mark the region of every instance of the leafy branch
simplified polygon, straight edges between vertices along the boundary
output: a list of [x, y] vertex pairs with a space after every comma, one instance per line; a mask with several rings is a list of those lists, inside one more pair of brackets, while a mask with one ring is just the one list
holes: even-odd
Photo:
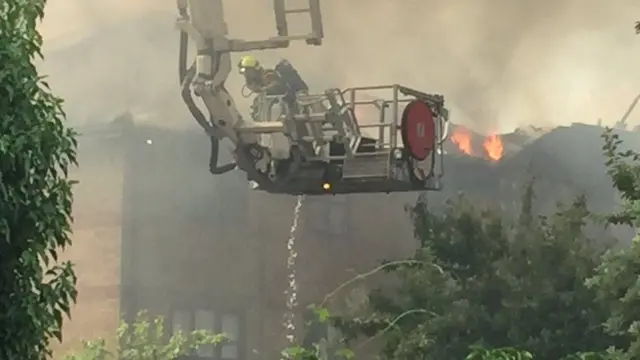
[[[403, 266], [413, 266], [420, 265], [433, 267], [441, 274], [445, 273], [441, 267], [434, 263], [420, 260], [406, 259], [408, 260], [388, 261], [364, 273], [358, 273], [353, 277], [337, 286], [336, 288], [325, 296], [319, 306], [313, 304], [309, 306], [320, 323], [325, 323], [332, 317], [326, 306], [329, 302], [343, 290], [357, 282], [362, 281], [380, 272]], [[282, 353], [283, 357], [290, 359], [308, 360], [322, 358], [319, 344], [314, 344], [311, 349], [304, 349], [301, 347], [293, 347], [285, 349]], [[400, 320], [409, 315], [419, 313], [431, 314], [436, 316], [436, 314], [425, 309], [412, 309], [404, 312], [388, 322], [384, 328], [368, 339], [357, 347], [357, 350], [365, 346], [394, 327]], [[348, 359], [354, 356], [353, 351], [346, 349], [339, 349], [335, 355], [339, 357]]]
[[359, 281], [363, 281], [367, 278], [387, 269], [404, 265], [425, 265], [434, 267], [439, 273], [444, 274], [444, 270], [439, 265], [429, 262], [418, 260], [413, 260], [402, 260], [386, 262], [379, 266], [367, 272], [359, 274], [344, 282], [337, 287], [325, 296], [319, 307], [321, 308], [325, 307], [327, 303], [341, 291], [345, 288]]
[[165, 334], [166, 330], [164, 319], [160, 317], [150, 319], [147, 313], [143, 311], [137, 315], [135, 321], [130, 324], [123, 322], [117, 331], [117, 344], [114, 351], [110, 351], [107, 342], [103, 339], [99, 339], [83, 342], [83, 348], [79, 353], [67, 355], [63, 360], [172, 360], [191, 355], [199, 349], [205, 346], [212, 346], [222, 344], [227, 338], [223, 335], [204, 330], [195, 330], [191, 332], [176, 331], [167, 339]]
[[439, 315], [425, 309], [411, 309], [402, 313], [390, 321], [387, 327], [386, 327], [372, 336], [362, 343], [358, 345], [358, 349], [362, 348], [374, 340], [378, 338], [386, 333], [394, 327], [400, 320], [409, 315], [418, 313], [427, 314], [431, 315], [435, 317]]

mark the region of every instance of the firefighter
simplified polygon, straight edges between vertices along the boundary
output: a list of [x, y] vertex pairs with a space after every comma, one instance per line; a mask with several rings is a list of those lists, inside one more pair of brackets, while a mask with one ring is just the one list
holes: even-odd
[[265, 93], [268, 95], [282, 95], [287, 93], [287, 89], [280, 76], [276, 70], [263, 68], [257, 59], [252, 56], [243, 56], [238, 63], [239, 72], [245, 77], [245, 85], [252, 93]]

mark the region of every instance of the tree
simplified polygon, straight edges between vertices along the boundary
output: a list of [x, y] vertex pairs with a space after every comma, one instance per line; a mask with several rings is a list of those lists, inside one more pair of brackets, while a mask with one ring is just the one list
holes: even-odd
[[[594, 276], [588, 281], [588, 285], [596, 291], [598, 301], [609, 309], [609, 316], [604, 326], [610, 334], [631, 337], [631, 344], [620, 349], [631, 359], [640, 353], [640, 283], [638, 276], [640, 272], [640, 236], [636, 235], [630, 246], [608, 251]], [[631, 226], [637, 229], [640, 225], [640, 154], [634, 151], [621, 149], [622, 143], [618, 135], [609, 130], [604, 134], [605, 144], [603, 148], [607, 161], [608, 172], [612, 179], [614, 187], [619, 191], [623, 202], [623, 206], [621, 211], [609, 217], [609, 221], [614, 224], [623, 224]]]
[[[471, 349], [465, 359], [535, 359], [546, 358], [568, 360], [636, 360], [640, 351], [640, 236], [636, 236], [629, 246], [610, 247], [608, 243], [595, 243], [585, 236], [584, 228], [590, 217], [583, 197], [577, 198], [569, 207], [563, 206], [551, 217], [534, 216], [532, 212], [533, 187], [529, 186], [523, 198], [521, 213], [514, 225], [492, 211], [479, 212], [461, 198], [449, 203], [443, 214], [433, 214], [420, 201], [412, 210], [416, 236], [422, 245], [410, 260], [386, 264], [382, 267], [398, 277], [398, 286], [392, 289], [379, 289], [370, 294], [371, 316], [355, 319], [333, 318], [350, 341], [363, 335], [369, 340], [378, 338], [383, 346], [383, 358], [405, 359], [420, 358], [461, 359]], [[607, 217], [608, 223], [629, 225], [636, 229], [640, 226], [640, 152], [623, 150], [619, 136], [610, 129], [604, 135], [604, 151], [609, 174], [623, 201], [621, 211]], [[317, 348], [294, 347], [284, 353], [295, 359], [320, 359], [322, 354]], [[325, 307], [314, 307], [319, 319], [330, 317]], [[342, 352], [342, 358], [352, 358], [352, 352]], [[356, 277], [372, 275], [376, 270]]]
[[164, 320], [161, 316], [150, 320], [145, 312], [140, 312], [133, 324], [122, 323], [118, 331], [118, 344], [113, 351], [109, 351], [108, 345], [104, 339], [83, 342], [83, 348], [79, 353], [69, 355], [63, 360], [172, 360], [189, 355], [203, 346], [209, 345], [213, 346], [221, 343], [225, 338], [223, 334], [217, 335], [209, 331], [198, 330], [187, 333], [177, 332], [167, 339], [165, 332]]
[[387, 359], [413, 359], [418, 358], [463, 359], [473, 346], [480, 345], [487, 349], [510, 347], [531, 352], [535, 358], [557, 359], [581, 351], [603, 351], [617, 340], [604, 332], [601, 325], [607, 315], [606, 309], [595, 303], [595, 292], [583, 283], [593, 274], [603, 250], [602, 246], [590, 240], [583, 231], [589, 216], [584, 197], [577, 198], [570, 206], [561, 207], [551, 217], [540, 217], [532, 215], [533, 187], [529, 186], [523, 200], [522, 214], [512, 224], [495, 211], [479, 211], [462, 198], [449, 203], [442, 214], [434, 214], [420, 201], [412, 210], [416, 236], [421, 245], [412, 258], [413, 262], [388, 267], [390, 274], [398, 278], [397, 288], [376, 290], [370, 295], [371, 316], [359, 319], [335, 319], [348, 337], [377, 336], [383, 344], [382, 356]]
[[76, 296], [75, 277], [71, 263], [57, 263], [58, 250], [70, 244], [71, 205], [72, 201], [71, 184], [67, 177], [68, 168], [75, 164], [76, 134], [65, 126], [61, 100], [54, 96], [37, 71], [34, 62], [41, 54], [42, 39], [35, 26], [43, 17], [45, 0], [5, 0], [0, 3], [0, 237], [0, 327], [0, 358], [4, 360], [40, 360], [50, 354], [49, 345], [52, 338], [61, 339], [63, 315], [67, 314]]

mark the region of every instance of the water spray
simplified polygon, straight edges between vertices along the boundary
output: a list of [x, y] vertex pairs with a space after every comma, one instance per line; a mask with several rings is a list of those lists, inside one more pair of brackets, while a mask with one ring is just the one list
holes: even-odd
[[295, 244], [298, 225], [304, 199], [304, 195], [299, 195], [294, 210], [292, 223], [287, 244], [287, 248], [288, 256], [287, 260], [288, 280], [288, 286], [284, 293], [286, 300], [286, 311], [284, 315], [283, 323], [285, 332], [285, 337], [288, 345], [293, 346], [296, 342], [296, 323], [295, 325], [296, 315], [295, 311], [298, 305], [297, 292], [298, 290], [296, 276], [296, 260], [298, 255]]

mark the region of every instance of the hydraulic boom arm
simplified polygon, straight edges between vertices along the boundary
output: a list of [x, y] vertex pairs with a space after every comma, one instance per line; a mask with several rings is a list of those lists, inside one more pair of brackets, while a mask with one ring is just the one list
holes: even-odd
[[[255, 99], [252, 119], [243, 119], [225, 85], [232, 68], [231, 53], [288, 47], [292, 41], [303, 40], [310, 45], [322, 45], [323, 31], [319, 0], [307, 0], [308, 9], [286, 9], [284, 0], [273, 0], [277, 36], [262, 40], [249, 41], [229, 38], [224, 15], [223, 0], [177, 0], [179, 15], [177, 26], [180, 32], [179, 76], [182, 87], [182, 98], [193, 116], [211, 139], [210, 171], [215, 174], [222, 174], [238, 168], [245, 172], [256, 188], [272, 193], [298, 194], [357, 193], [439, 190], [443, 173], [442, 144], [447, 136], [448, 114], [442, 95], [429, 94], [396, 84], [345, 89], [330, 89], [318, 94], [309, 94], [307, 86], [289, 62], [283, 61], [274, 70], [286, 85], [283, 93], [261, 92]], [[288, 32], [287, 14], [309, 13], [311, 28], [309, 34], [293, 35]], [[234, 163], [218, 165], [219, 141], [226, 138], [232, 142]], [[187, 59], [189, 42], [195, 43], [197, 55], [190, 65]], [[206, 112], [200, 111], [193, 95], [202, 99]], [[386, 92], [385, 98], [371, 99], [373, 92]], [[294, 87], [292, 78], [296, 76], [302, 86]], [[360, 122], [358, 116], [376, 113]], [[357, 97], [364, 94], [365, 100]]]
[[[239, 131], [246, 125], [225, 85], [232, 68], [230, 56], [231, 52], [241, 52], [255, 50], [287, 48], [292, 40], [306, 40], [308, 44], [320, 45], [323, 36], [319, 6], [319, 0], [310, 0], [307, 11], [310, 15], [313, 27], [310, 34], [302, 36], [289, 36], [287, 26], [285, 0], [274, 0], [274, 6], [277, 22], [278, 36], [266, 40], [250, 41], [229, 38], [222, 0], [177, 0], [179, 16], [176, 24], [181, 33], [180, 46], [180, 80], [182, 84], [182, 96], [194, 117], [211, 138], [212, 148], [211, 172], [222, 173], [235, 169], [235, 165], [231, 164], [220, 167], [216, 166], [219, 142], [223, 138], [228, 138], [236, 147], [235, 156], [238, 166], [249, 174], [249, 178], [259, 183], [267, 182], [269, 169], [271, 161], [268, 149], [258, 144], [258, 133], [250, 131]], [[195, 43], [197, 52], [195, 61], [187, 69], [187, 57], [189, 38]], [[210, 115], [207, 119], [195, 104], [192, 93], [201, 98]]]

